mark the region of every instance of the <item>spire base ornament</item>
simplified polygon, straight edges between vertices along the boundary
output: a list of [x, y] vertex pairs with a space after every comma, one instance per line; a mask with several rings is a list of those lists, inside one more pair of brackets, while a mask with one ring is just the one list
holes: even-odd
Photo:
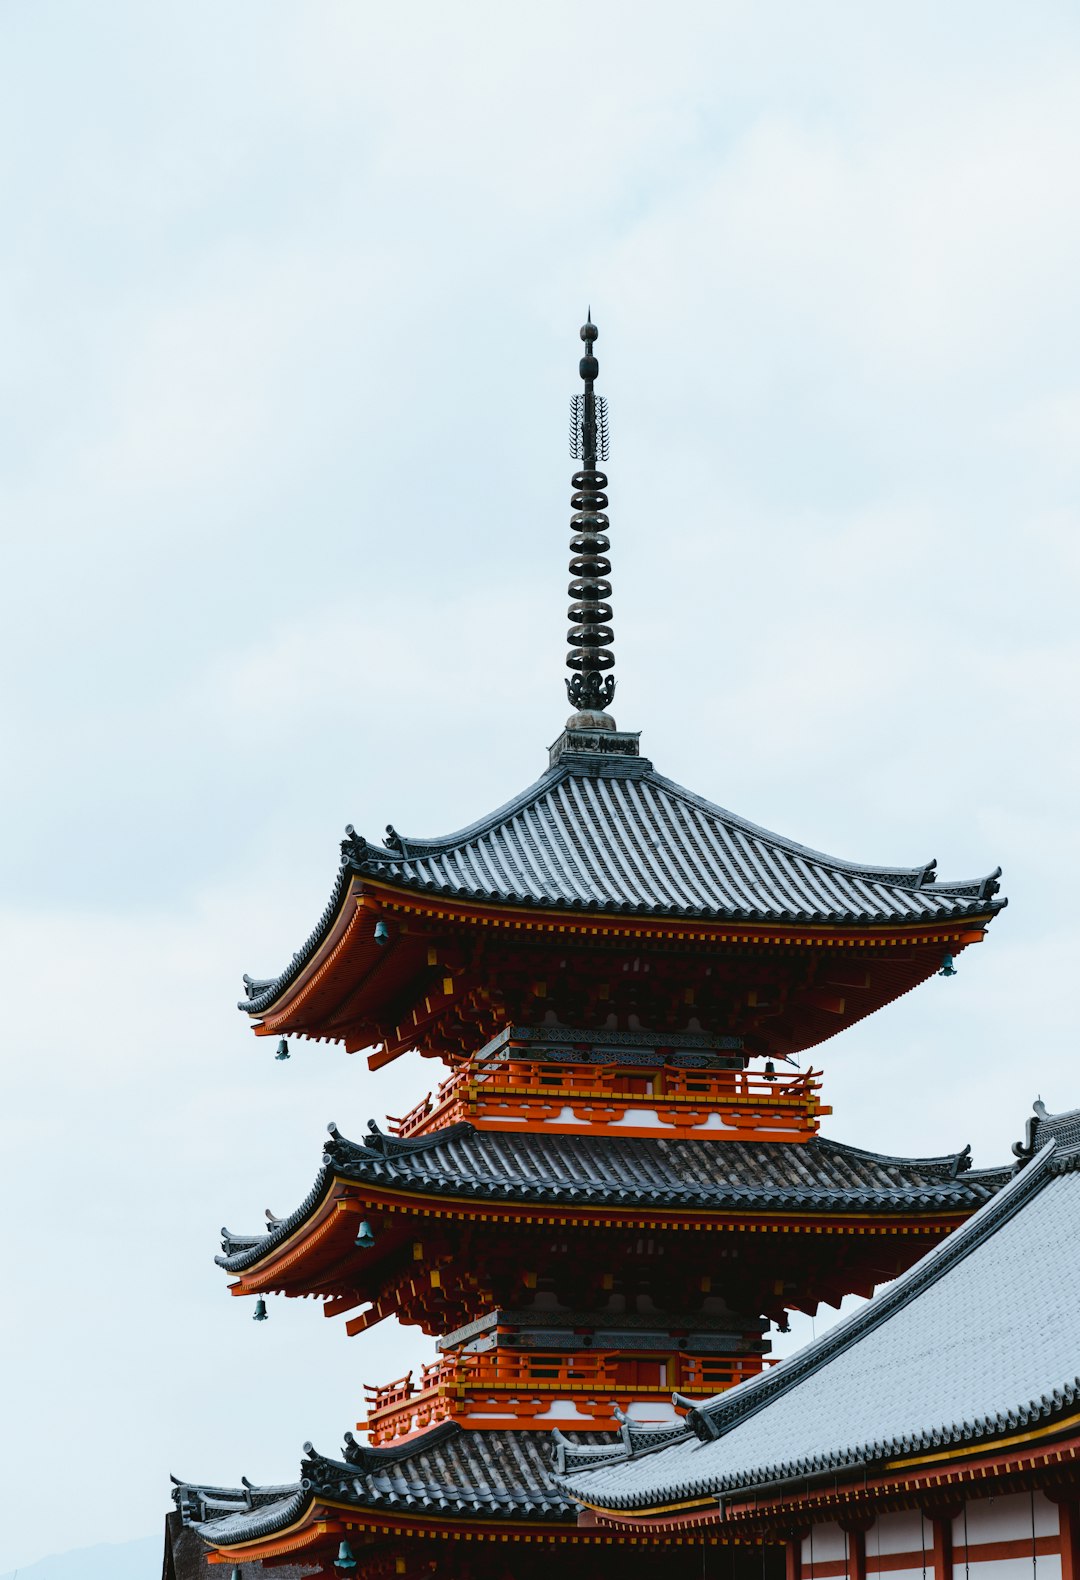
[[593, 730], [616, 731], [616, 724], [614, 719], [606, 713], [592, 710], [578, 710], [567, 720], [566, 729], [571, 730]]
[[[569, 756], [584, 762], [598, 763], [602, 759], [612, 764], [619, 759], [627, 759], [625, 772], [632, 774], [648, 772], [652, 764], [640, 755], [640, 732], [619, 731], [607, 714], [577, 713], [569, 719], [562, 733], [549, 749], [549, 767], [554, 768]], [[614, 771], [613, 766], [603, 770], [606, 774]]]

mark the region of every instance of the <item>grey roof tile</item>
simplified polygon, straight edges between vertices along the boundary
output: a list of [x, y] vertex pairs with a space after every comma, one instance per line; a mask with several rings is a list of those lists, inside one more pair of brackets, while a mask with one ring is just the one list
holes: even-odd
[[1055, 1416], [1080, 1401], [1080, 1261], [1072, 1251], [1080, 1218], [1080, 1111], [1053, 1117], [1039, 1104], [1036, 1111], [1037, 1156], [968, 1222], [856, 1314], [776, 1367], [690, 1412], [690, 1430], [669, 1446], [588, 1469], [586, 1458], [559, 1449], [563, 1488], [600, 1507], [633, 1508], [728, 1492], [998, 1435]]
[[248, 997], [240, 1007], [254, 1014], [266, 1009], [296, 976], [326, 936], [354, 875], [370, 876], [399, 886], [461, 900], [625, 914], [723, 920], [851, 925], [950, 922], [999, 910], [1006, 901], [995, 898], [999, 871], [971, 882], [937, 882], [933, 862], [906, 869], [862, 865], [827, 856], [755, 825], [658, 775], [646, 759], [598, 759], [596, 763], [563, 762], [489, 817], [444, 838], [401, 840], [400, 850], [373, 845], [351, 833], [343, 845], [343, 864], [331, 899], [315, 931], [278, 978], [246, 980]]
[[[436, 1509], [451, 1515], [498, 1519], [527, 1517], [573, 1524], [577, 1506], [549, 1477], [554, 1448], [547, 1433], [505, 1430], [466, 1432], [453, 1423], [444, 1423], [405, 1443], [378, 1450], [347, 1441], [348, 1460], [320, 1456], [308, 1444], [298, 1482], [275, 1490], [276, 1497], [262, 1500], [247, 1487], [225, 1489], [178, 1481], [173, 1494], [185, 1522], [211, 1544], [232, 1545], [265, 1537], [292, 1525], [320, 1495], [361, 1508], [423, 1513]], [[616, 1441], [610, 1434], [576, 1433], [563, 1440], [575, 1447], [598, 1446]]]
[[263, 1236], [225, 1234], [219, 1264], [232, 1273], [250, 1269], [312, 1215], [336, 1176], [413, 1191], [424, 1196], [447, 1194], [477, 1198], [753, 1211], [766, 1207], [825, 1213], [873, 1210], [885, 1213], [975, 1210], [1008, 1180], [1009, 1169], [968, 1171], [967, 1150], [941, 1158], [905, 1159], [874, 1154], [819, 1136], [804, 1143], [746, 1142], [730, 1143], [507, 1133], [478, 1130], [466, 1121], [409, 1142], [384, 1135], [373, 1126], [364, 1144], [352, 1143], [333, 1127], [322, 1167], [311, 1192], [295, 1213], [277, 1222]]

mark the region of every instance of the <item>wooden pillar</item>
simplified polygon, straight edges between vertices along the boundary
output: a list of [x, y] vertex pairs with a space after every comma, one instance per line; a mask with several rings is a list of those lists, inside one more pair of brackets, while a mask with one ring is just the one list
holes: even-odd
[[1058, 1507], [1061, 1572], [1061, 1580], [1080, 1580], [1080, 1503], [1076, 1496], [1051, 1495]]
[[953, 1517], [950, 1513], [933, 1516], [933, 1563], [935, 1580], [953, 1580], [953, 1550], [952, 1529]]
[[848, 1580], [866, 1580], [866, 1529], [864, 1525], [847, 1531], [848, 1571]]
[[857, 1514], [853, 1512], [839, 1521], [840, 1527], [845, 1532], [847, 1555], [847, 1580], [866, 1580], [866, 1533], [874, 1521], [874, 1514], [865, 1510]]
[[[801, 1532], [796, 1532], [790, 1536], [786, 1543], [785, 1554], [785, 1580], [802, 1580], [803, 1571], [802, 1558], [802, 1548], [803, 1536]], [[1071, 1575], [1067, 1577], [1063, 1575], [1062, 1580], [1080, 1580], [1080, 1573], [1075, 1576]]]

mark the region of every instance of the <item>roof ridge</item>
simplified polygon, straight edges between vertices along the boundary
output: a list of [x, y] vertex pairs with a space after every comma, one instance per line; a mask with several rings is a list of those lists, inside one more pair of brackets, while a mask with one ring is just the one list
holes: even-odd
[[500, 823], [508, 821], [541, 793], [572, 773], [569, 767], [559, 764], [545, 770], [536, 780], [494, 810], [462, 828], [442, 836], [417, 836], [393, 835], [405, 849], [399, 850], [392, 846], [381, 850], [368, 844], [366, 849], [376, 858], [382, 857], [393, 862], [410, 861], [472, 842]]
[[876, 881], [885, 881], [893, 886], [918, 888], [933, 884], [936, 889], [940, 886], [935, 876], [937, 865], [936, 858], [914, 867], [872, 865], [839, 858], [775, 832], [689, 789], [653, 769], [646, 777], [680, 799], [742, 831], [788, 852], [849, 874], [866, 876]]
[[[971, 1144], [967, 1144], [956, 1152], [943, 1155], [922, 1157], [885, 1154], [856, 1146], [819, 1134], [815, 1140], [849, 1156], [868, 1159], [880, 1164], [926, 1168], [937, 1167], [953, 1169], [952, 1178], [971, 1169]], [[1010, 1166], [1004, 1165], [997, 1169], [992, 1168], [975, 1171], [984, 1174], [1001, 1172]]]

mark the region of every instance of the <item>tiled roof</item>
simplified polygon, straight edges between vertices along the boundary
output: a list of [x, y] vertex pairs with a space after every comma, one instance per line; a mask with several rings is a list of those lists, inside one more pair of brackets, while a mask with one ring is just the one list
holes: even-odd
[[899, 1213], [972, 1210], [988, 1199], [1008, 1178], [1008, 1169], [968, 1171], [968, 1150], [945, 1157], [925, 1159], [892, 1158], [819, 1137], [800, 1144], [749, 1141], [729, 1144], [683, 1140], [603, 1138], [481, 1131], [464, 1121], [413, 1141], [385, 1136], [374, 1127], [363, 1145], [344, 1138], [334, 1126], [315, 1185], [297, 1211], [260, 1235], [225, 1235], [219, 1264], [232, 1273], [249, 1269], [291, 1234], [314, 1212], [336, 1177], [387, 1186], [428, 1197], [447, 1194], [499, 1201], [537, 1200], [590, 1205], [681, 1207], [721, 1211], [784, 1209], [826, 1213], [868, 1210]]
[[[367, 1448], [347, 1439], [347, 1459], [326, 1458], [307, 1445], [299, 1481], [287, 1487], [223, 1489], [178, 1481], [173, 1494], [185, 1522], [210, 1543], [229, 1546], [269, 1536], [300, 1519], [312, 1502], [321, 1497], [368, 1509], [489, 1519], [526, 1518], [574, 1523], [577, 1505], [549, 1480], [553, 1447], [547, 1433], [503, 1430], [466, 1432], [454, 1423], [445, 1423], [408, 1442], [385, 1449]], [[596, 1446], [612, 1441], [610, 1434], [582, 1433], [567, 1441]]]
[[[741, 1385], [690, 1413], [691, 1431], [662, 1449], [586, 1471], [579, 1456], [559, 1450], [568, 1473], [560, 1484], [591, 1504], [618, 1509], [664, 1504], [926, 1451], [1012, 1432], [1075, 1407], [1080, 1397], [1080, 1260], [1072, 1253], [1080, 1211], [1080, 1112], [1044, 1120], [1057, 1132], [1010, 1184], [961, 1228], [859, 1312], [770, 1372]], [[1074, 1137], [1071, 1147], [1060, 1138], [1070, 1130]]]
[[299, 972], [326, 936], [354, 874], [406, 888], [466, 901], [577, 911], [781, 923], [897, 925], [952, 921], [999, 910], [1006, 902], [995, 898], [1000, 870], [971, 881], [936, 881], [934, 861], [910, 868], [867, 866], [830, 857], [759, 827], [658, 775], [647, 759], [581, 756], [569, 755], [512, 801], [475, 824], [443, 838], [414, 839], [392, 834], [392, 849], [371, 844], [350, 831], [342, 846], [343, 865], [335, 889], [315, 931], [278, 978], [246, 979], [247, 995], [240, 1008], [256, 1014], [268, 1007]]

